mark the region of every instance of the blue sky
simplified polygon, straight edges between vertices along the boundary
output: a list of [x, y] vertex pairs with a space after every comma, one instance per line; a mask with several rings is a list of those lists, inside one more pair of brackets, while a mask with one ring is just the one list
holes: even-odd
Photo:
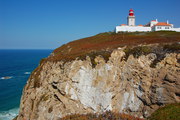
[[180, 12], [180, 0], [0, 0], [0, 49], [54, 49], [60, 46], [73, 40], [91, 36], [103, 32], [110, 31], [114, 30], [115, 26], [126, 23], [129, 8], [134, 8], [136, 19], [136, 24], [145, 24], [152, 20], [157, 18], [159, 22], [169, 20], [169, 22], [174, 24], [175, 27], [180, 27], [180, 14], [177, 12]]

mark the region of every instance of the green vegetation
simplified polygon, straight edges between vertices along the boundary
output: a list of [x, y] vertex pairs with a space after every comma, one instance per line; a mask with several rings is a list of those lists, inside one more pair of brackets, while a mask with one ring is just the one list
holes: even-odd
[[[42, 69], [42, 66], [38, 66], [32, 73], [30, 77], [32, 79], [31, 77], [33, 76], [33, 80], [34, 78], [33, 83], [33, 87], [35, 88], [39, 88], [41, 85], [40, 80], [39, 76], [40, 78], [40, 73]], [[43, 62], [46, 62], [46, 59], [43, 59]], [[30, 82], [32, 82], [31, 80]], [[30, 85], [30, 84], [29, 83], [29, 85]], [[28, 88], [28, 87], [27, 86], [27, 88]]]
[[126, 55], [125, 59], [126, 57], [126, 61], [127, 59], [129, 56], [129, 55], [133, 55], [136, 59], [137, 58], [142, 55], [146, 55], [152, 52], [152, 49], [150, 47], [146, 46], [140, 46], [132, 48], [129, 47], [125, 48], [124, 51]]
[[[171, 44], [159, 45], [157, 49], [155, 49], [157, 50], [153, 52], [156, 53], [157, 58], [156, 58], [150, 66], [153, 68], [155, 68], [156, 64], [165, 58], [165, 54], [169, 52], [180, 52], [180, 43], [175, 43]], [[180, 63], [180, 60], [177, 61]]]
[[80, 114], [69, 115], [63, 118], [60, 119], [63, 120], [142, 120], [144, 119], [137, 118], [130, 115], [125, 114], [115, 113], [108, 111], [102, 114], [97, 115], [99, 114], [93, 114], [79, 115]]
[[166, 106], [159, 109], [154, 112], [148, 119], [151, 120], [180, 120], [180, 103], [174, 103], [176, 104], [172, 104], [166, 105]]
[[176, 43], [169, 45], [169, 44], [164, 46], [163, 49], [169, 51], [173, 52], [178, 51], [180, 51], [180, 43]]
[[34, 105], [36, 105], [36, 107], [39, 106], [40, 102], [44, 102], [48, 100], [49, 99], [49, 95], [45, 94], [41, 95], [43, 96], [40, 96], [39, 102], [38, 100], [36, 104], [34, 104], [34, 101], [32, 101], [32, 105], [31, 108], [33, 111]]
[[152, 62], [150, 66], [151, 68], [155, 68], [157, 64], [158, 63], [162, 61], [165, 57], [165, 53], [163, 54], [156, 54], [157, 58]]
[[39, 68], [40, 67], [36, 68], [35, 72], [33, 73], [34, 77], [34, 86], [32, 87], [36, 88], [39, 88], [40, 86], [40, 77], [39, 79], [40, 72]]
[[[142, 120], [144, 119], [137, 118], [130, 115], [118, 113], [114, 113], [110, 111], [107, 111], [107, 112], [100, 114], [89, 114], [83, 115], [77, 114], [65, 116], [65, 117], [60, 120]], [[180, 120], [180, 103], [173, 103], [175, 104], [170, 104], [160, 108], [154, 112], [151, 116], [146, 119], [151, 120]]]
[[45, 94], [41, 97], [41, 101], [47, 101], [49, 99], [49, 95]]
[[42, 58], [40, 61], [40, 64], [43, 64], [45, 62], [46, 58]]
[[[91, 37], [84, 38], [79, 40], [73, 41], [58, 48], [53, 51], [53, 56], [48, 57], [46, 60], [51, 61], [57, 61], [61, 60], [65, 62], [74, 60], [78, 57], [81, 58], [85, 58], [89, 53], [92, 57], [92, 53], [97, 54], [95, 53], [100, 53], [106, 51], [110, 52], [115, 49], [119, 47], [127, 46], [129, 47], [133, 47], [137, 46], [142, 45], [142, 46], [150, 44], [156, 44], [156, 43], [160, 44], [175, 43], [180, 42], [180, 33], [176, 32], [164, 31], [161, 31], [157, 32], [144, 32], [124, 33], [117, 33], [111, 32], [101, 33]], [[144, 48], [140, 48], [140, 51], [147, 53], [150, 52], [149, 49]], [[136, 56], [138, 56], [138, 54], [134, 53], [132, 53]]]
[[110, 35], [117, 34], [115, 32], [111, 31], [107, 32], [96, 34], [99, 35]]
[[100, 56], [103, 57], [106, 62], [108, 61], [111, 54], [111, 51], [93, 51], [95, 52], [87, 53], [86, 55], [82, 55], [78, 57], [78, 59], [83, 60], [87, 59], [86, 58], [86, 56], [89, 56], [91, 60], [92, 67], [94, 68], [97, 64], [95, 61], [96, 56]]

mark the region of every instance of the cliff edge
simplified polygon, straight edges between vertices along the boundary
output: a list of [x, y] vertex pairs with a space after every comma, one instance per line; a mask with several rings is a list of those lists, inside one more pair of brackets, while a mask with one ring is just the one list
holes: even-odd
[[[179, 33], [171, 32], [155, 32], [157, 33], [117, 34], [99, 35], [69, 43], [57, 49], [47, 58], [42, 60], [40, 64], [31, 75], [24, 89], [21, 101], [19, 114], [17, 118], [19, 120], [57, 120], [67, 115], [76, 114], [101, 113], [107, 111], [117, 112], [130, 114], [138, 117], [145, 118], [152, 114], [157, 109], [161, 106], [166, 104], [180, 102], [180, 47], [179, 40], [180, 36]], [[99, 41], [94, 41], [95, 37], [98, 38]], [[140, 45], [139, 41], [144, 41]]]

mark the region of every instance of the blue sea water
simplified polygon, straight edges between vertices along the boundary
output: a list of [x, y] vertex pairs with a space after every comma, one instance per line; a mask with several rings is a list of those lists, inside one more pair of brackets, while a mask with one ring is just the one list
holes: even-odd
[[29, 77], [31, 72], [37, 67], [41, 59], [46, 57], [53, 51], [51, 50], [0, 50], [0, 120], [10, 120], [16, 116], [19, 110], [20, 99], [21, 97], [23, 88], [27, 81]]

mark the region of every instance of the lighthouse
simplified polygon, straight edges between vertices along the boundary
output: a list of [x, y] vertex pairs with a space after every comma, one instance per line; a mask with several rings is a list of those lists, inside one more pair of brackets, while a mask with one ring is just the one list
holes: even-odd
[[168, 20], [167, 22], [158, 22], [157, 19], [155, 20], [150, 21], [150, 22], [145, 25], [135, 25], [135, 18], [134, 11], [135, 10], [131, 9], [129, 10], [129, 14], [127, 18], [127, 24], [122, 24], [118, 26], [116, 26], [115, 31], [116, 33], [121, 32], [143, 32], [158, 31], [173, 31], [180, 32], [180, 28], [175, 28], [174, 29], [173, 24], [169, 24]]
[[135, 20], [134, 11], [135, 10], [131, 9], [129, 11], [129, 16], [127, 18], [127, 25], [130, 26], [135, 26]]

